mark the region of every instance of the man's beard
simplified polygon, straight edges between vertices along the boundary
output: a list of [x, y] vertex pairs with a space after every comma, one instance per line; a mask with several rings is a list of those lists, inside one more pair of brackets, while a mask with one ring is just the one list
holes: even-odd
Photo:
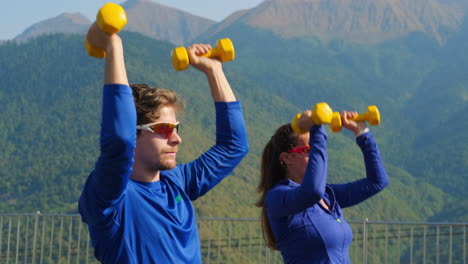
[[164, 161], [160, 161], [156, 164], [154, 164], [152, 168], [154, 172], [159, 171], [169, 170], [174, 168], [176, 164], [176, 162], [171, 160], [166, 160]]

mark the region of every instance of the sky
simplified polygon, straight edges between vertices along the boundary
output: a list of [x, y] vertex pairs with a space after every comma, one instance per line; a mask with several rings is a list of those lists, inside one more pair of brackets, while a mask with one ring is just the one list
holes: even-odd
[[[65, 12], [72, 13], [78, 12], [82, 14], [92, 21], [94, 21], [97, 12], [105, 3], [110, 2], [121, 4], [125, 0], [0, 0], [0, 40], [6, 40], [11, 39], [20, 34], [30, 26], [38, 22], [55, 17]], [[215, 21], [220, 21], [236, 11], [251, 8], [260, 4], [264, 0], [150, 0], [160, 4], [176, 8], [203, 17], [211, 19]]]

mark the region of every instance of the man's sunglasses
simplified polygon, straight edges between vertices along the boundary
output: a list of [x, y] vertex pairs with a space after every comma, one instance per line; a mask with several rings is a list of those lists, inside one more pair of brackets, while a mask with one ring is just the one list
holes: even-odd
[[175, 128], [179, 133], [179, 122], [175, 123], [163, 122], [153, 122], [155, 123], [151, 123], [143, 125], [136, 126], [136, 129], [149, 131], [167, 139], [171, 136]]
[[312, 147], [309, 146], [301, 146], [303, 147], [299, 147], [286, 151], [289, 153], [293, 153], [293, 152], [297, 153], [306, 154], [310, 152], [310, 148]]

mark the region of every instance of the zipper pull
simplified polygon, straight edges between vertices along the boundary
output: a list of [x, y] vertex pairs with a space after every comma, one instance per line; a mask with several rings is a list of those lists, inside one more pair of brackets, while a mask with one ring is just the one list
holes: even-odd
[[337, 218], [336, 221], [339, 223], [341, 223], [340, 219]]

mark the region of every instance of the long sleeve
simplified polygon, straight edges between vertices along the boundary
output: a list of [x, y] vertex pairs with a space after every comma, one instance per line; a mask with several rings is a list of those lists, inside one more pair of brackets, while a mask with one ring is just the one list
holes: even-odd
[[377, 145], [373, 137], [373, 135], [370, 131], [356, 138], [356, 141], [360, 148], [363, 154], [366, 171], [366, 177], [357, 181], [345, 184], [335, 184], [331, 185], [334, 191], [337, 200], [341, 207], [343, 208], [355, 205], [365, 200], [383, 190], [388, 184], [388, 177], [383, 165], [383, 162]]
[[103, 93], [102, 119], [100, 141], [100, 155], [95, 165], [95, 169], [89, 176], [85, 185], [84, 190], [80, 198], [79, 209], [84, 219], [90, 221], [107, 208], [113, 206], [119, 199], [123, 195], [132, 171], [133, 158], [136, 141], [136, 112], [130, 87], [126, 85], [109, 84], [104, 86]]
[[163, 172], [166, 176], [178, 175], [175, 170], [181, 170], [184, 178], [180, 180], [191, 200], [194, 200], [203, 195], [211, 189], [223, 179], [228, 176], [241, 161], [248, 152], [249, 148], [246, 130], [240, 102], [215, 102], [216, 118], [216, 144], [198, 158], [192, 162], [178, 166], [172, 171]]
[[324, 195], [327, 176], [328, 155], [326, 150], [327, 144], [327, 136], [323, 126], [313, 126], [310, 131], [309, 145], [311, 146], [308, 164], [302, 183], [300, 185], [293, 182], [288, 182], [288, 184], [279, 184], [267, 193], [266, 201], [268, 212], [270, 216], [284, 216], [294, 214], [300, 212], [318, 202]]

